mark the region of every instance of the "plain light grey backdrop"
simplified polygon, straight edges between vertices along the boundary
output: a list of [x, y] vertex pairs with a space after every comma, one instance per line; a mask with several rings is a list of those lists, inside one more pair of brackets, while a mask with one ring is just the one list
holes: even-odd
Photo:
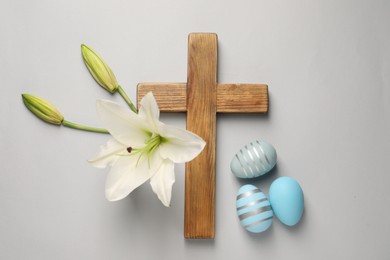
[[[181, 0], [153, 1], [19, 0], [0, 0], [0, 259], [390, 259], [389, 191], [390, 156], [390, 1], [318, 1], [263, 1]], [[111, 96], [95, 83], [82, 62], [79, 44], [84, 43], [94, 48], [113, 69], [120, 83], [134, 101], [137, 82], [185, 82], [187, 66], [187, 35], [191, 32], [216, 32], [219, 37], [219, 83], [267, 83], [270, 91], [270, 113], [266, 115], [219, 115], [217, 121], [216, 240], [184, 240], [183, 235], [184, 184], [184, 165], [177, 165], [171, 208], [164, 208], [147, 183], [125, 199], [116, 203], [107, 202], [104, 196], [104, 184], [107, 171], [91, 167], [85, 160], [92, 158], [107, 139], [107, 135], [86, 133], [46, 124], [34, 117], [23, 105], [20, 93], [32, 93], [51, 101], [70, 121], [100, 126], [95, 110], [95, 99], [102, 98], [123, 102], [119, 96]], [[271, 182], [279, 176], [291, 176], [301, 184], [305, 195], [305, 215], [296, 228], [288, 228], [275, 219], [272, 228], [264, 234], [252, 235], [241, 228], [235, 210], [235, 197], [240, 185], [253, 182], [267, 193]], [[243, 145], [258, 138], [268, 140], [277, 148], [279, 158], [277, 168], [267, 177], [250, 182], [237, 180], [230, 172], [229, 163], [235, 152]], [[185, 114], [164, 114], [162, 120], [185, 128]]]

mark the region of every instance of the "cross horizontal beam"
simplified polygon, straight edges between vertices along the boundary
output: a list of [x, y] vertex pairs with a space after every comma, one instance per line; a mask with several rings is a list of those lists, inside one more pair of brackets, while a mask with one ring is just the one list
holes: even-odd
[[[217, 84], [217, 113], [268, 113], [268, 86], [265, 84]], [[187, 112], [187, 83], [139, 83], [137, 89], [137, 97], [138, 103], [148, 92], [152, 91], [159, 106], [161, 112]]]

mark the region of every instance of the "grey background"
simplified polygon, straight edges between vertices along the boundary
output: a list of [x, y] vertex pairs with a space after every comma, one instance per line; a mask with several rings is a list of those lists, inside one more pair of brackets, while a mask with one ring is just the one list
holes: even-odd
[[[390, 117], [390, 1], [303, 1], [248, 1], [169, 0], [165, 1], [84, 0], [36, 1], [0, 0], [0, 259], [285, 259], [390, 259], [389, 191]], [[107, 202], [104, 196], [104, 184], [107, 171], [93, 168], [85, 161], [95, 155], [108, 136], [81, 132], [48, 125], [35, 118], [23, 105], [20, 93], [30, 93], [43, 97], [53, 103], [70, 121], [100, 126], [95, 110], [95, 100], [99, 98], [111, 99], [123, 103], [119, 96], [111, 96], [93, 81], [81, 59], [80, 44], [85, 43], [93, 47], [113, 69], [120, 83], [134, 101], [137, 82], [186, 82], [187, 36], [191, 32], [216, 32], [219, 37], [219, 83], [269, 83], [270, 99], [270, 113], [266, 115], [218, 115], [217, 123], [216, 240], [187, 240], [183, 239], [184, 165], [177, 166], [171, 209], [163, 207], [147, 183], [125, 199], [116, 203]], [[279, 176], [291, 176], [301, 184], [305, 195], [305, 214], [299, 225], [289, 229], [276, 220], [270, 230], [261, 235], [252, 235], [240, 227], [235, 210], [235, 195], [239, 187], [247, 182], [236, 179], [230, 172], [229, 163], [235, 152], [243, 145], [258, 138], [268, 140], [276, 147], [279, 157], [277, 167], [269, 176], [252, 181], [267, 193], [271, 182]], [[162, 115], [163, 122], [185, 127], [185, 114]]]

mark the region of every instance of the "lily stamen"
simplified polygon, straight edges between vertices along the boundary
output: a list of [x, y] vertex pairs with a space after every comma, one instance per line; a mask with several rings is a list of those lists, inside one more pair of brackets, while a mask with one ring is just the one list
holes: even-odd
[[159, 145], [165, 141], [167, 140], [160, 135], [156, 135], [145, 142], [145, 146], [141, 148], [137, 148], [127, 147], [126, 149], [128, 153], [129, 154], [115, 154], [118, 156], [132, 156], [141, 153], [137, 160], [136, 166], [139, 162], [141, 158], [145, 155], [146, 155], [148, 159], [148, 164], [150, 168], [150, 162], [151, 156], [155, 150], [159, 147]]

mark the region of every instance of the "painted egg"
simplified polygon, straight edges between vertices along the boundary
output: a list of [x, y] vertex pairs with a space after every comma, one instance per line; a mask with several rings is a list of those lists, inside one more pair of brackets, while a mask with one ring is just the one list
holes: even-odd
[[261, 190], [254, 186], [249, 184], [241, 187], [237, 193], [236, 208], [240, 223], [244, 228], [250, 232], [254, 233], [258, 233], [262, 232], [266, 230], [272, 225], [273, 213], [269, 201], [265, 195]]
[[236, 177], [243, 178], [253, 178], [258, 177], [265, 174], [271, 170], [275, 165], [277, 160], [277, 156], [275, 148], [267, 142], [262, 140], [256, 140], [246, 145], [237, 152], [233, 158], [230, 165], [231, 170]]
[[270, 201], [273, 210], [275, 214], [282, 223], [289, 226], [293, 226], [297, 224], [300, 220], [302, 216], [304, 208], [304, 201], [303, 192], [300, 186], [297, 181], [289, 177], [280, 177], [273, 182], [270, 187], [269, 194]]

